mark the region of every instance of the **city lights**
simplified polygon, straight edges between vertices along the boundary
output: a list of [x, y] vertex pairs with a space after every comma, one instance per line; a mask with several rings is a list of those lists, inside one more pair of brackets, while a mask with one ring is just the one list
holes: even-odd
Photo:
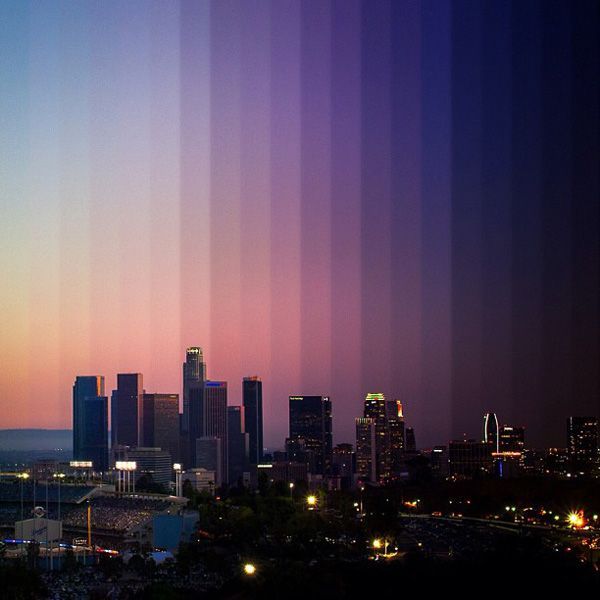
[[568, 514], [568, 521], [570, 525], [574, 528], [582, 528], [585, 524], [584, 516], [582, 511], [574, 511]]

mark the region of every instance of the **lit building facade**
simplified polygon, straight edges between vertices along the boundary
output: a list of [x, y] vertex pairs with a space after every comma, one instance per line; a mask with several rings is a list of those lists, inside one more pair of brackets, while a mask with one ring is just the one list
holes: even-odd
[[289, 437], [286, 443], [289, 461], [308, 462], [310, 473], [326, 475], [330, 474], [332, 451], [332, 404], [330, 398], [326, 396], [289, 396]]
[[594, 417], [586, 417], [572, 416], [567, 419], [567, 447], [571, 468], [574, 474], [580, 474], [587, 475], [597, 470], [599, 462], [599, 425], [598, 418]]
[[198, 347], [191, 347], [186, 350], [186, 359], [182, 366], [183, 376], [183, 400], [182, 407], [183, 411], [182, 415], [181, 426], [182, 432], [188, 432], [190, 425], [190, 389], [195, 388], [202, 387], [202, 383], [206, 380], [206, 365], [204, 361], [202, 348]]

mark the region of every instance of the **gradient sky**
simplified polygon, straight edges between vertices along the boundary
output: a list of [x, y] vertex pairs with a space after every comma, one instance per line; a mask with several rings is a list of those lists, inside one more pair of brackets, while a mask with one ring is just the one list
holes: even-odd
[[211, 378], [229, 381], [230, 404], [240, 404], [241, 376], [259, 374], [264, 379], [266, 444], [280, 446], [286, 434], [288, 394], [331, 394], [336, 442], [354, 440], [353, 421], [368, 390], [401, 399], [421, 447], [465, 434], [480, 436], [483, 411], [496, 411], [501, 422], [526, 425], [531, 443], [564, 444], [566, 415], [599, 412], [600, 395], [600, 175], [600, 9], [597, 2], [432, 0], [272, 0], [73, 2], [3, 0], [0, 7], [0, 427], [70, 427], [72, 381], [77, 374], [103, 374], [112, 390], [118, 372], [141, 371], [148, 391], [179, 392], [185, 346], [203, 346]]

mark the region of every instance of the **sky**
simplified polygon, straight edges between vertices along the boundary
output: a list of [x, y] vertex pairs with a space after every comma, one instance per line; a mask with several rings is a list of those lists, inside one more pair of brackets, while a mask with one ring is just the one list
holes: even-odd
[[263, 380], [266, 445], [281, 446], [286, 435], [288, 395], [319, 394], [332, 396], [335, 442], [350, 441], [367, 391], [402, 400], [419, 447], [482, 434], [483, 412], [495, 411], [501, 422], [525, 426], [530, 444], [565, 444], [565, 416], [600, 413], [600, 361], [600, 7], [592, 1], [349, 0], [0, 1], [0, 427], [71, 427], [71, 386], [77, 374], [103, 374], [110, 392], [119, 372], [142, 372], [147, 392], [181, 392], [181, 366], [187, 346], [203, 346], [209, 378], [229, 381], [229, 404], [240, 404], [241, 377], [258, 374]]

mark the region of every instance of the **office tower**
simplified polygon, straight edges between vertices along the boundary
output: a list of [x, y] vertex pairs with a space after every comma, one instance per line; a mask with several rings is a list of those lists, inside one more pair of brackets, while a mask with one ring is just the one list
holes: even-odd
[[492, 445], [484, 441], [482, 442], [473, 440], [451, 441], [448, 449], [449, 461], [449, 468], [452, 475], [463, 477], [476, 477], [491, 473], [492, 469]]
[[390, 455], [390, 466], [392, 475], [397, 475], [402, 471], [405, 448], [405, 427], [402, 404], [400, 400], [392, 400], [386, 402], [387, 410], [387, 427], [389, 439]]
[[499, 426], [497, 417], [495, 413], [487, 413], [484, 415], [483, 436], [483, 440], [491, 445], [493, 452], [499, 452]]
[[77, 376], [73, 388], [73, 459], [78, 460], [92, 460], [94, 470], [101, 471], [108, 469], [108, 400], [104, 393], [104, 376]]
[[249, 444], [249, 437], [248, 433], [244, 432], [244, 413], [241, 406], [229, 406], [227, 409], [227, 426], [228, 448], [228, 480], [230, 485], [234, 486], [243, 481], [243, 473], [248, 470]]
[[376, 441], [376, 422], [375, 418], [359, 417], [355, 419], [356, 433], [356, 471], [357, 477], [363, 481], [368, 481], [373, 483], [377, 482], [377, 464]]
[[499, 428], [497, 451], [493, 449], [494, 464], [496, 474], [502, 478], [510, 478], [519, 475], [524, 467], [524, 441], [525, 431], [523, 427], [516, 427], [504, 425]]
[[405, 447], [405, 429], [402, 405], [399, 400], [387, 400], [382, 393], [368, 393], [364, 402], [364, 417], [374, 419], [375, 423], [376, 449], [376, 466], [377, 480], [384, 481], [399, 473], [401, 468]]
[[111, 443], [113, 447], [119, 445], [133, 447], [141, 445], [143, 426], [143, 377], [141, 373], [117, 374], [117, 389], [113, 391], [111, 401]]
[[190, 427], [190, 416], [191, 412], [190, 401], [190, 389], [201, 387], [202, 383], [206, 380], [206, 366], [204, 362], [202, 347], [191, 347], [186, 350], [186, 359], [183, 365], [183, 400], [181, 428], [182, 432], [188, 432]]
[[354, 450], [352, 444], [342, 443], [335, 446], [332, 453], [332, 475], [339, 478], [340, 482], [340, 487], [343, 489], [348, 489], [353, 485], [354, 462]]
[[178, 462], [180, 458], [179, 445], [179, 394], [159, 394], [143, 394], [143, 434], [142, 443], [144, 447], [155, 447], [170, 452], [172, 462]]
[[432, 475], [437, 478], [445, 478], [448, 473], [448, 451], [446, 446], [436, 446], [432, 449], [430, 458]]
[[572, 416], [567, 419], [567, 447], [570, 459], [571, 469], [577, 473], [586, 475], [597, 469], [599, 460], [599, 423], [597, 417], [582, 417]]
[[405, 431], [405, 449], [407, 453], [412, 454], [416, 453], [417, 446], [416, 445], [416, 439], [415, 435], [414, 428], [408, 426]]
[[507, 425], [503, 425], [500, 429], [499, 434], [499, 452], [523, 452], [525, 440], [525, 429], [522, 427], [516, 427]]
[[204, 435], [221, 438], [221, 466], [222, 482], [227, 483], [228, 446], [227, 431], [227, 382], [219, 381], [206, 381], [204, 388]]
[[[332, 451], [332, 407], [330, 398], [325, 396], [289, 396], [289, 431], [288, 446], [294, 456], [287, 455], [290, 461], [308, 462], [311, 473], [328, 475], [330, 471]], [[299, 445], [302, 450], [295, 450]]]
[[222, 453], [223, 443], [221, 438], [212, 436], [206, 436], [195, 439], [195, 468], [204, 469], [215, 473], [215, 484], [218, 488], [224, 483], [223, 478], [223, 462]]
[[260, 464], [263, 460], [263, 422], [262, 399], [262, 382], [258, 376], [243, 378], [243, 402], [245, 430], [249, 437], [249, 462], [252, 464]]

